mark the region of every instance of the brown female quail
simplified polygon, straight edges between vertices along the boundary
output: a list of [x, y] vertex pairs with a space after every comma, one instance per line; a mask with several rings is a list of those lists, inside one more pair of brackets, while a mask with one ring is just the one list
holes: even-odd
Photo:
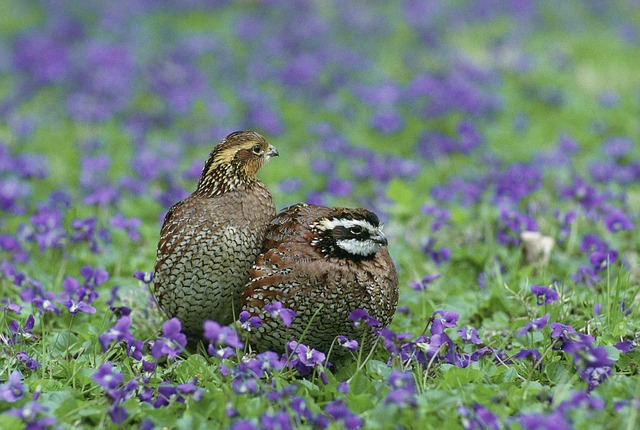
[[[243, 293], [243, 309], [263, 320], [262, 325], [254, 331], [252, 340], [259, 350], [283, 351], [288, 341], [295, 340], [326, 353], [338, 335], [362, 342], [365, 337], [365, 347], [370, 346], [374, 329], [362, 321], [356, 329], [348, 316], [356, 309], [364, 309], [384, 327], [389, 325], [396, 310], [398, 298], [398, 279], [396, 270], [387, 249], [387, 240], [381, 230], [379, 219], [374, 213], [364, 209], [337, 208], [300, 204], [283, 209], [270, 223], [265, 239], [264, 251], [258, 257], [250, 273], [250, 279]], [[265, 310], [263, 306], [281, 301], [283, 307], [291, 309], [297, 313], [289, 328]], [[334, 346], [332, 355], [346, 352], [342, 347]]]
[[177, 317], [190, 340], [199, 341], [203, 331], [203, 322], [208, 319], [224, 324], [231, 324], [239, 311], [242, 288], [247, 282], [250, 269], [261, 249], [267, 225], [276, 212], [271, 195], [265, 186], [257, 179], [256, 174], [271, 157], [279, 154], [261, 135], [252, 131], [238, 131], [229, 135], [212, 150], [204, 166], [197, 188], [193, 194], [171, 207], [165, 217], [158, 246], [154, 280], [154, 295], [159, 306], [169, 318]]

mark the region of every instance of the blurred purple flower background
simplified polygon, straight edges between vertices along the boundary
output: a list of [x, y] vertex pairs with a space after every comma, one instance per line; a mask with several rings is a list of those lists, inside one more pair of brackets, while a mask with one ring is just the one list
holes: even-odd
[[[86, 426], [192, 427], [214, 425], [231, 428], [351, 428], [461, 425], [464, 429], [609, 427], [633, 428], [638, 386], [638, 249], [636, 231], [640, 217], [640, 161], [638, 117], [640, 110], [638, 2], [460, 1], [401, 0], [360, 2], [324, 1], [99, 1], [44, 0], [31, 2], [7, 1], [0, 24], [0, 360], [0, 409], [11, 425], [49, 429], [70, 421]], [[374, 329], [377, 349], [367, 357], [356, 340], [338, 336], [334, 346], [348, 351], [349, 362], [333, 362], [332, 355], [287, 338], [287, 354], [252, 350], [245, 336], [262, 328], [260, 319], [241, 314], [235, 326], [206, 322], [199, 355], [189, 348], [180, 321], [162, 316], [150, 296], [159, 227], [168, 207], [192, 193], [211, 146], [236, 129], [254, 129], [266, 136], [283, 155], [260, 172], [278, 208], [300, 201], [337, 206], [364, 206], [381, 215], [400, 277], [399, 308], [392, 325], [385, 329], [362, 309], [353, 310], [347, 323]], [[275, 302], [266, 311], [287, 325], [299, 316]]]

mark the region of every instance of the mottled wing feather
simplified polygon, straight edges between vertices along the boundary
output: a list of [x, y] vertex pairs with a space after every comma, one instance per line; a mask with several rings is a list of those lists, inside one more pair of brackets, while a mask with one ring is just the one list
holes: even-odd
[[[244, 290], [244, 308], [254, 315], [258, 315], [264, 321], [257, 334], [261, 344], [268, 349], [283, 350], [287, 340], [306, 340], [302, 338], [308, 323], [313, 323], [308, 331], [312, 337], [309, 342], [316, 348], [327, 350], [335, 336], [334, 332], [348, 334], [352, 331], [347, 321], [336, 321], [335, 315], [336, 311], [335, 306], [346, 308], [341, 314], [350, 312], [347, 308], [352, 303], [361, 303], [365, 295], [364, 288], [360, 288], [352, 282], [332, 282], [327, 280], [328, 274], [321, 266], [327, 263], [317, 257], [309, 254], [310, 248], [304, 244], [288, 243], [259, 256], [251, 272], [251, 280]], [[286, 307], [295, 311], [297, 315], [292, 325], [283, 331], [282, 322], [270, 316], [264, 309], [264, 305], [280, 302]], [[336, 279], [354, 277], [347, 272], [342, 276], [338, 275]]]
[[[245, 288], [243, 295], [253, 306], [262, 306], [271, 302], [287, 300], [296, 294], [304, 294], [303, 288], [312, 289], [316, 287], [317, 279], [310, 275], [308, 270], [304, 270], [305, 264], [313, 258], [308, 255], [308, 248], [299, 244], [282, 244], [281, 246], [258, 256], [255, 263], [250, 272], [250, 281]], [[271, 298], [265, 301], [267, 297]]]
[[[177, 246], [183, 244], [185, 236], [188, 230], [184, 227], [190, 226], [199, 225], [199, 222], [193, 222], [192, 211], [187, 207], [185, 213], [185, 202], [181, 201], [169, 209], [165, 216], [160, 235], [160, 246], [158, 247], [157, 258], [154, 270], [157, 272], [160, 267], [165, 263], [167, 258], [173, 254]], [[167, 238], [173, 238], [169, 242]]]
[[329, 208], [319, 206], [304, 204], [296, 204], [283, 209], [273, 218], [268, 227], [263, 248], [264, 251], [278, 247], [278, 245], [284, 242], [307, 242], [306, 238], [309, 233], [309, 226], [320, 218], [330, 212]]
[[[243, 304], [245, 309], [264, 320], [256, 336], [261, 347], [282, 351], [287, 340], [299, 340], [306, 331], [306, 339], [313, 348], [327, 351], [338, 333], [362, 342], [364, 335], [371, 339], [370, 330], [364, 327], [354, 328], [348, 318], [349, 313], [358, 308], [364, 308], [372, 315], [377, 317], [384, 327], [389, 324], [397, 305], [397, 274], [385, 249], [378, 259], [366, 262], [364, 267], [359, 263], [339, 259], [327, 260], [317, 255], [315, 250], [303, 243], [282, 243], [278, 248], [270, 250], [258, 257], [250, 273], [251, 280], [243, 291]], [[278, 301], [298, 314], [291, 327], [284, 329], [282, 323], [264, 311], [264, 306]], [[311, 321], [312, 325], [306, 330]]]

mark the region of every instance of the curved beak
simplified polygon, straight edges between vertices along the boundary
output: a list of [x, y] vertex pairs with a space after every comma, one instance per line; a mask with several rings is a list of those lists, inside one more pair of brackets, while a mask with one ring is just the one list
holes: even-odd
[[268, 157], [272, 157], [279, 156], [279, 154], [277, 150], [273, 145], [269, 145], [267, 152], [264, 154]]
[[386, 246], [388, 243], [386, 236], [384, 234], [381, 229], [378, 229], [375, 236], [372, 236], [371, 239], [372, 241], [381, 245], [382, 246]]

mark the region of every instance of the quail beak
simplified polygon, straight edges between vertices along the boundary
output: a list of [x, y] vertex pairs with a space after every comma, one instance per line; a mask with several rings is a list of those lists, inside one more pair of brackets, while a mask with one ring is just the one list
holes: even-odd
[[378, 229], [376, 235], [372, 237], [371, 238], [372, 241], [381, 245], [382, 246], [386, 246], [388, 243], [387, 239], [382, 230]]
[[272, 157], [279, 156], [279, 154], [277, 150], [273, 145], [269, 145], [268, 150], [265, 154], [268, 158]]

